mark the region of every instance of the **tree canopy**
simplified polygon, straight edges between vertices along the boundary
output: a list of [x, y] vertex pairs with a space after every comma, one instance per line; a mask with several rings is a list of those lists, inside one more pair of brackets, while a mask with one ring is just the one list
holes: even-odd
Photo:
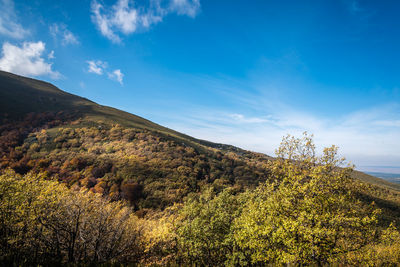
[[[6, 265], [92, 264], [113, 263], [148, 265], [248, 266], [283, 265], [326, 265], [333, 264], [379, 266], [396, 265], [400, 260], [400, 234], [396, 227], [396, 221], [387, 224], [389, 208], [382, 212], [369, 196], [382, 196], [387, 192], [370, 185], [365, 185], [351, 177], [352, 166], [344, 166], [344, 159], [339, 158], [335, 146], [323, 150], [322, 154], [317, 153], [311, 136], [306, 134], [301, 138], [285, 137], [277, 151], [277, 158], [267, 164], [269, 177], [255, 189], [249, 188], [245, 191], [235, 185], [223, 189], [215, 185], [205, 186], [201, 192], [192, 192], [185, 199], [163, 210], [134, 210], [132, 203], [143, 189], [136, 183], [126, 183], [121, 191], [127, 200], [121, 201], [111, 195], [106, 198], [100, 189], [92, 190], [74, 185], [70, 187], [50, 178], [47, 172], [40, 173], [30, 172], [24, 175], [18, 174], [11, 169], [0, 172], [0, 263]], [[67, 164], [81, 165], [79, 160], [71, 161]], [[186, 172], [185, 168], [180, 168], [178, 172]], [[394, 202], [397, 195], [393, 194], [391, 198]], [[119, 190], [113, 189], [115, 194], [119, 194]]]

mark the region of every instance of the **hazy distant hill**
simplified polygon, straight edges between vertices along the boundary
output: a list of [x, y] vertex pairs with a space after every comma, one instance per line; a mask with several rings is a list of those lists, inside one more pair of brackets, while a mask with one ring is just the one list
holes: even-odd
[[373, 172], [366, 172], [367, 174], [389, 181], [393, 183], [400, 183], [400, 174], [391, 173]]

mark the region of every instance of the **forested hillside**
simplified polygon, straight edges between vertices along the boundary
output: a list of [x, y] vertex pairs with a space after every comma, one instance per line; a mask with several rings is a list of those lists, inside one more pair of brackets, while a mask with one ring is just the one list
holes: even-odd
[[0, 71], [0, 250], [0, 263], [21, 265], [52, 264], [129, 263], [145, 265], [197, 265], [206, 266], [225, 265], [318, 264], [377, 265], [394, 264], [400, 261], [400, 235], [397, 229], [400, 222], [400, 192], [398, 186], [355, 171], [337, 156], [337, 147], [326, 148], [319, 158], [312, 139], [307, 133], [302, 138], [285, 137], [275, 158], [230, 146], [195, 139], [128, 113], [99, 105], [86, 99], [66, 93], [47, 83]]
[[32, 171], [36, 173], [43, 172], [50, 177], [66, 183], [70, 186], [77, 185], [108, 196], [115, 200], [124, 199], [129, 200], [135, 209], [162, 208], [181, 200], [190, 192], [199, 192], [204, 185], [211, 184], [220, 189], [233, 185], [242, 188], [246, 188], [266, 179], [268, 171], [264, 165], [270, 157], [246, 151], [230, 146], [198, 140], [163, 127], [141, 118], [121, 111], [99, 105], [82, 98], [68, 94], [47, 83], [1, 72], [0, 97], [5, 104], [1, 106], [0, 169], [11, 168], [18, 173], [23, 174]]

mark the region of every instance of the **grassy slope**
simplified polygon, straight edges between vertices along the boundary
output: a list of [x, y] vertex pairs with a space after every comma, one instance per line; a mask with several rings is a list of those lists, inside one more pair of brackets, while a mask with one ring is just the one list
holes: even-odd
[[[69, 110], [78, 111], [87, 122], [94, 121], [108, 123], [118, 123], [126, 127], [145, 129], [160, 134], [176, 141], [188, 144], [199, 149], [206, 147], [219, 149], [223, 151], [229, 151], [245, 153], [245, 151], [229, 145], [219, 144], [193, 138], [162, 126], [140, 117], [114, 108], [100, 105], [89, 100], [63, 91], [51, 84], [43, 81], [20, 76], [6, 72], [0, 71], [0, 118], [6, 114], [10, 118], [18, 118], [30, 112], [39, 112]], [[362, 181], [400, 192], [400, 184], [394, 184], [373, 176], [355, 170], [354, 177]]]
[[52, 111], [71, 110], [78, 111], [86, 121], [94, 121], [114, 124], [117, 123], [127, 127], [145, 129], [153, 132], [157, 132], [175, 141], [185, 143], [200, 149], [204, 146], [221, 149], [227, 151], [246, 152], [230, 145], [219, 144], [197, 139], [167, 128], [135, 115], [111, 107], [103, 106], [89, 100], [63, 91], [51, 84], [46, 82], [16, 75], [11, 73], [0, 71], [0, 119], [5, 113], [10, 118], [18, 118], [30, 112], [43, 112]]
[[368, 183], [375, 185], [377, 185], [384, 188], [393, 190], [398, 191], [400, 192], [400, 184], [392, 183], [383, 179], [377, 177], [358, 171], [354, 171], [353, 173], [353, 177], [354, 177]]

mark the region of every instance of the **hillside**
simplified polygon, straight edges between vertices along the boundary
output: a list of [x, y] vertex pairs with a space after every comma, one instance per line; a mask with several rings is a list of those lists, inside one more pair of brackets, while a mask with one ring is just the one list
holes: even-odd
[[73, 111], [77, 113], [78, 117], [84, 119], [84, 121], [92, 121], [113, 124], [117, 123], [125, 127], [140, 129], [145, 129], [163, 135], [180, 142], [187, 142], [195, 146], [202, 145], [227, 150], [240, 151], [245, 152], [235, 147], [222, 144], [218, 144], [194, 138], [167, 128], [140, 117], [111, 107], [103, 106], [89, 100], [63, 91], [51, 84], [46, 82], [13, 74], [8, 72], [0, 71], [0, 118], [5, 117], [13, 119], [22, 119], [26, 114], [34, 112], [37, 113], [67, 111]]
[[[197, 149], [212, 148], [216, 148], [223, 151], [230, 151], [245, 154], [250, 152], [229, 145], [219, 144], [197, 139], [159, 125], [140, 117], [117, 109], [101, 105], [89, 100], [63, 91], [51, 84], [46, 82], [16, 75], [8, 72], [0, 71], [0, 119], [5, 118], [19, 120], [23, 118], [29, 113], [35, 113], [69, 111], [74, 111], [76, 116], [82, 119], [82, 124], [93, 122], [97, 123], [114, 124], [119, 124], [124, 127], [135, 129], [146, 130], [174, 141], [189, 145]], [[363, 173], [355, 171], [354, 176], [364, 181], [389, 187], [393, 189], [400, 190], [400, 185], [390, 183], [382, 179]], [[271, 157], [265, 156], [267, 159]]]
[[[63, 91], [49, 83], [0, 71], [0, 122], [2, 157], [0, 164], [1, 168], [11, 167], [21, 174], [31, 170], [47, 172], [49, 176], [54, 176], [70, 185], [86, 186], [93, 191], [100, 191], [106, 194], [112, 193], [116, 199], [121, 197], [130, 198], [142, 208], [151, 208], [168, 205], [180, 199], [190, 192], [197, 191], [206, 184], [213, 184], [220, 188], [235, 184], [240, 188], [254, 186], [268, 177], [268, 171], [265, 165], [272, 157], [247, 151], [228, 145], [219, 144], [193, 138], [129, 113], [109, 107], [100, 105], [89, 100]], [[400, 186], [354, 170], [353, 176], [363, 181], [389, 189], [399, 191]], [[127, 197], [131, 193], [124, 192], [124, 186], [133, 190], [137, 196]]]
[[196, 139], [164, 127], [142, 118], [113, 108], [102, 106], [91, 101], [65, 92], [48, 83], [0, 71], [0, 121], [4, 122], [0, 125], [1, 168], [10, 167], [22, 174], [32, 170], [36, 172], [45, 172], [50, 176], [73, 185], [85, 186], [95, 192], [101, 192], [117, 199], [123, 198], [130, 199], [137, 208], [147, 208], [162, 207], [181, 199], [190, 192], [196, 192], [207, 184], [214, 184], [221, 189], [229, 185], [236, 185], [241, 188], [254, 185], [266, 178], [268, 171], [264, 165], [271, 157], [247, 151], [231, 146]]
[[[312, 138], [306, 135], [299, 139], [284, 139], [277, 158], [226, 145], [195, 139], [142, 118], [65, 92], [48, 83], [0, 71], [0, 182], [1, 246], [0, 263], [28, 265], [59, 265], [68, 262], [78, 264], [114, 263], [139, 264], [144, 266], [173, 265], [226, 266], [282, 264], [291, 262], [296, 266], [311, 264], [378, 265], [389, 265], [400, 260], [400, 234], [395, 227], [400, 225], [400, 186], [370, 175], [347, 168], [343, 168], [334, 148], [327, 149], [322, 158], [306, 156], [316, 154]], [[289, 154], [297, 157], [289, 159]]]

